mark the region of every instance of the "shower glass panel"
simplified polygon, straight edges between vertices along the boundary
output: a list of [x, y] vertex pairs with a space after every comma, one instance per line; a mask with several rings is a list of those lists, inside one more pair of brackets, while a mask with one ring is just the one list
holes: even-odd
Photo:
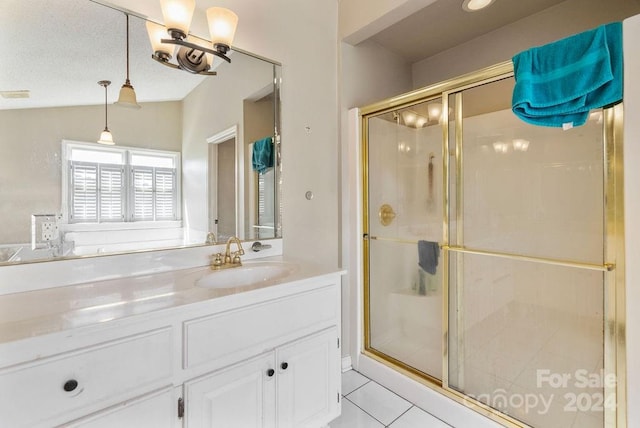
[[457, 102], [462, 121], [449, 136], [448, 146], [451, 164], [449, 226], [449, 327], [448, 386], [533, 427], [603, 427], [607, 400], [603, 389], [605, 283], [602, 268], [604, 253], [604, 152], [602, 111], [594, 111], [585, 126], [567, 130], [531, 126], [515, 117], [509, 107], [514, 80], [510, 78], [468, 89], [448, 97]]
[[367, 342], [368, 351], [394, 361], [409, 370], [421, 373], [439, 381], [442, 375], [442, 270], [438, 244], [442, 239], [442, 101], [438, 98], [400, 110], [384, 113], [368, 119], [368, 211], [369, 257], [368, 262], [369, 318]]
[[[473, 305], [458, 306], [455, 295], [451, 297], [451, 308], [461, 308], [457, 317], [461, 322], [465, 356], [449, 366], [449, 386], [475, 399], [534, 427], [603, 427], [606, 402], [602, 380], [604, 336], [602, 325], [603, 311], [603, 272], [471, 254], [463, 254], [453, 262], [450, 287], [462, 289], [462, 298]], [[455, 277], [460, 269], [457, 263], [463, 265], [464, 284]]]
[[462, 232], [465, 246], [487, 250], [577, 261], [598, 264], [603, 264], [604, 211], [603, 186], [604, 147], [603, 142], [603, 111], [594, 111], [585, 125], [564, 131], [560, 129], [528, 125], [511, 112], [511, 96], [515, 79], [510, 78], [462, 91], [463, 132], [462, 165], [464, 185], [461, 190], [464, 218]]

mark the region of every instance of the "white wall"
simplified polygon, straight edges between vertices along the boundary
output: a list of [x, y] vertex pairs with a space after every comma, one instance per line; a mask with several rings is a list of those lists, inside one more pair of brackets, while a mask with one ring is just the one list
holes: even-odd
[[[282, 63], [282, 106], [283, 206], [283, 235], [285, 255], [314, 261], [322, 265], [334, 267], [338, 265], [338, 148], [337, 53], [337, 1], [309, 0], [302, 1], [280, 0], [259, 1], [251, 0], [215, 1], [215, 4], [232, 8], [239, 16], [240, 20], [234, 45]], [[304, 196], [309, 189], [315, 197], [309, 201]], [[214, 1], [200, 1], [199, 6], [213, 5]]]
[[[65, 139], [88, 142], [95, 142], [104, 127], [104, 105], [54, 108], [0, 110], [0, 145], [2, 152], [0, 159], [0, 217], [4, 220], [0, 232], [0, 243], [30, 243], [31, 214], [61, 213], [61, 141]], [[109, 105], [109, 127], [118, 145], [176, 151], [180, 151], [182, 138], [182, 107], [180, 102], [164, 102], [160, 103], [145, 103], [140, 111]]]
[[[273, 74], [273, 64], [243, 55], [234, 55], [231, 64], [224, 64], [217, 69], [218, 75], [207, 78], [190, 93], [183, 101], [183, 144], [182, 148], [183, 200], [183, 218], [189, 242], [203, 242], [209, 228], [208, 211], [208, 144], [206, 140], [210, 137], [233, 126], [238, 125], [237, 147], [236, 158], [240, 165], [244, 164], [243, 140], [244, 106], [243, 101], [271, 83]], [[239, 189], [244, 189], [243, 180], [237, 184]]]
[[613, 21], [619, 21], [640, 12], [640, 3], [634, 0], [568, 0], [555, 6], [520, 20], [458, 46], [413, 64], [413, 87], [418, 88], [426, 86], [508, 60], [517, 53], [535, 46], [542, 45], [573, 34]]

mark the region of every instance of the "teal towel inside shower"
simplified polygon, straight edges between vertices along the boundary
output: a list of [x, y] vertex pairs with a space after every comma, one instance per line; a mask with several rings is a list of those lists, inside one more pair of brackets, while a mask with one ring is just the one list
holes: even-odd
[[252, 155], [252, 166], [254, 170], [263, 175], [269, 168], [273, 167], [273, 146], [272, 137], [267, 137], [255, 142], [254, 141]]
[[623, 90], [622, 23], [614, 22], [558, 41], [541, 47], [536, 47], [520, 53], [513, 57], [515, 84], [512, 101], [512, 111], [524, 121], [536, 125], [554, 127], [567, 127], [584, 125], [591, 109], [603, 107], [621, 101]]

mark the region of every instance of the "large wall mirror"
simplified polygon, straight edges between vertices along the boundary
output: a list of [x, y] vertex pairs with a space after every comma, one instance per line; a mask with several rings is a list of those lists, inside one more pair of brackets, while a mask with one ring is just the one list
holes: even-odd
[[[217, 76], [197, 75], [163, 66], [151, 58], [152, 52], [144, 18], [129, 14], [129, 76], [141, 108], [135, 109], [114, 105], [127, 74], [127, 16], [123, 12], [89, 0], [13, 0], [0, 3], [0, 55], [4, 58], [0, 73], [0, 265], [206, 244], [214, 236], [219, 243], [231, 236], [252, 240], [281, 237], [279, 100], [280, 65], [234, 48], [229, 53], [231, 63], [216, 59], [212, 68]], [[107, 124], [116, 145], [97, 144], [98, 137]], [[97, 83], [106, 80], [112, 83], [106, 87], [106, 104], [104, 87]]]

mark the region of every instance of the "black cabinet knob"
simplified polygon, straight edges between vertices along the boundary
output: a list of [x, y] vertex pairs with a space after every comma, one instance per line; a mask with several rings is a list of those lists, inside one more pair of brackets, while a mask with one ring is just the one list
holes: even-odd
[[66, 381], [63, 387], [64, 391], [68, 392], [72, 392], [73, 391], [77, 388], [78, 384], [79, 383], [75, 380], [73, 379]]
[[288, 368], [288, 364], [287, 362], [283, 362], [282, 364], [281, 362], [281, 368], [282, 370], [286, 370]]
[[275, 370], [273, 369], [268, 369], [267, 371], [267, 375], [268, 377], [272, 377], [275, 373]]

